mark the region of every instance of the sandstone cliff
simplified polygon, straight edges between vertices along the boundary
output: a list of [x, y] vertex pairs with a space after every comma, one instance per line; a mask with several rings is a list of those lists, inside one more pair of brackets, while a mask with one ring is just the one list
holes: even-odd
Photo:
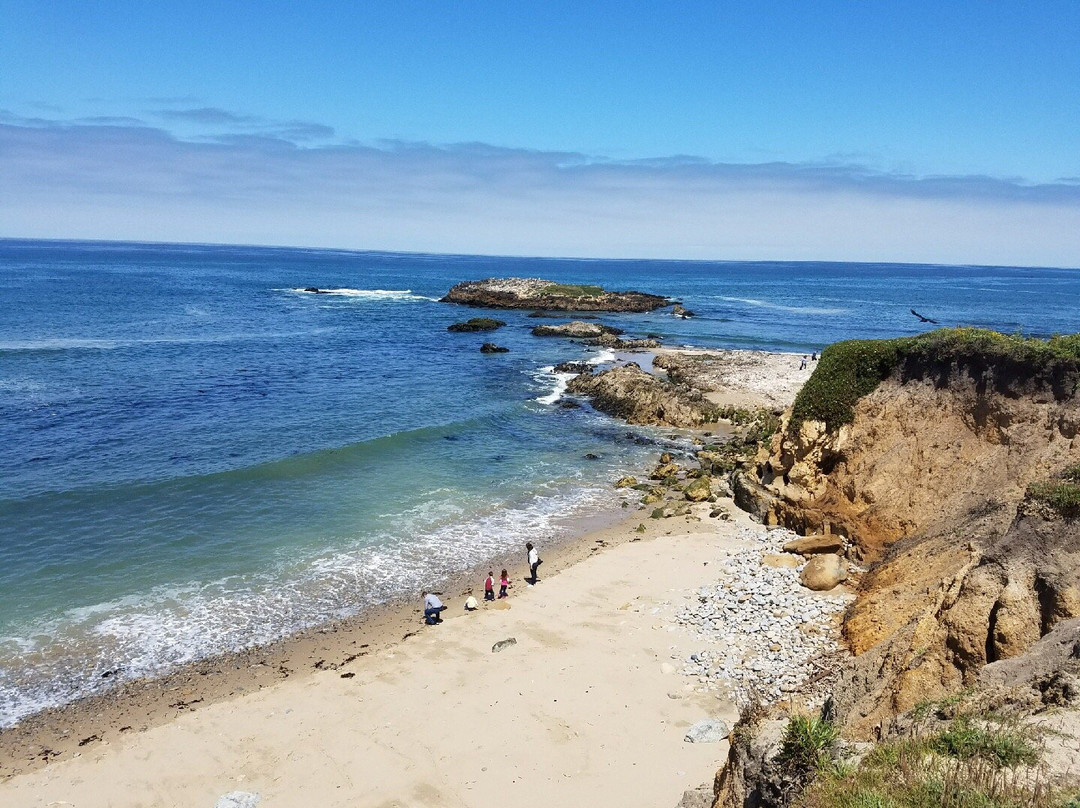
[[839, 344], [828, 349], [769, 448], [733, 482], [740, 502], [764, 519], [808, 533], [830, 530], [845, 536], [850, 560], [870, 567], [858, 586], [859, 597], [845, 619], [844, 635], [855, 656], [836, 695], [839, 718], [857, 735], [875, 734], [894, 714], [975, 683], [985, 664], [1021, 655], [1059, 623], [1080, 615], [1080, 527], [1029, 494], [1033, 487], [1080, 462], [1080, 343], [1074, 337], [1046, 343], [961, 329], [903, 341]]

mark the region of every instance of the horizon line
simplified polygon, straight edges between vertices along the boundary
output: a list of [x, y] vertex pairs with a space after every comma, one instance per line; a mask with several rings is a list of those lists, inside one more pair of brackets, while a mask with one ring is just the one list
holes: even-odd
[[528, 255], [524, 254], [437, 252], [414, 250], [395, 250], [372, 248], [359, 249], [342, 247], [289, 244], [258, 244], [243, 242], [160, 241], [136, 239], [82, 238], [6, 236], [0, 235], [0, 247], [6, 242], [30, 242], [64, 244], [109, 244], [166, 247], [244, 248], [278, 250], [299, 250], [346, 253], [360, 255], [371, 254], [411, 256], [439, 256], [455, 258], [501, 258], [521, 260], [616, 262], [648, 262], [690, 264], [694, 263], [715, 264], [821, 264], [926, 267], [1014, 269], [1041, 269], [1057, 271], [1079, 271], [1080, 266], [1062, 266], [1007, 264], [922, 262], [877, 260], [801, 259], [767, 258], [741, 259], [706, 258], [666, 258], [623, 256], [598, 257], [563, 255]]

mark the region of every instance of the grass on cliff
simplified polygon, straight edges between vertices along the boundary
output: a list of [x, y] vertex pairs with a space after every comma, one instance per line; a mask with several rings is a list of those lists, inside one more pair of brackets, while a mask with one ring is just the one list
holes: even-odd
[[790, 427], [795, 430], [805, 420], [824, 421], [830, 431], [853, 421], [855, 403], [872, 391], [907, 359], [939, 364], [978, 362], [1032, 375], [1064, 371], [1074, 373], [1080, 372], [1080, 334], [1053, 337], [1045, 340], [973, 328], [945, 328], [916, 336], [881, 340], [851, 340], [836, 343], [824, 349], [813, 373], [799, 392], [794, 403]]
[[1028, 487], [1028, 496], [1035, 500], [1043, 503], [1061, 515], [1067, 518], [1075, 518], [1080, 517], [1080, 463], [1066, 469], [1058, 479], [1035, 483]]
[[588, 297], [596, 297], [605, 293], [603, 287], [596, 285], [566, 284], [551, 284], [540, 289], [539, 294], [544, 295], [559, 296], [575, 298]]
[[1046, 783], [1037, 768], [1040, 749], [1031, 729], [991, 716], [961, 716], [930, 732], [914, 729], [908, 738], [877, 744], [857, 765], [834, 764], [831, 768], [819, 767], [824, 773], [806, 790], [798, 804], [811, 808], [1067, 808], [1078, 797], [1078, 791], [1053, 787]]
[[798, 715], [791, 718], [785, 729], [777, 759], [782, 763], [804, 771], [823, 771], [831, 763], [831, 750], [838, 737], [838, 730], [832, 722], [816, 717]]

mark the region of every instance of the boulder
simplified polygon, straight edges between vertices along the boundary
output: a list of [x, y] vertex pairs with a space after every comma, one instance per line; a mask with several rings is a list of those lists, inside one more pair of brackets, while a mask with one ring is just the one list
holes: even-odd
[[624, 476], [615, 483], [615, 488], [623, 488], [632, 487], [638, 485], [638, 482], [636, 478], [632, 476]]
[[447, 330], [451, 332], [463, 332], [461, 333], [493, 331], [506, 325], [504, 321], [483, 317], [477, 317], [448, 326]]
[[800, 574], [800, 580], [805, 587], [815, 591], [829, 591], [847, 579], [847, 571], [845, 563], [841, 557], [835, 554], [814, 555], [807, 563]]
[[684, 488], [684, 495], [686, 499], [695, 502], [700, 502], [708, 500], [712, 496], [711, 479], [708, 475], [703, 475], [694, 480]]
[[502, 353], [510, 352], [508, 348], [488, 342], [484, 342], [480, 348], [480, 352], [485, 354]]
[[727, 739], [729, 732], [729, 727], [724, 721], [717, 719], [706, 719], [693, 724], [685, 735], [684, 741], [691, 743], [717, 743]]
[[813, 535], [797, 538], [787, 542], [782, 546], [785, 552], [808, 556], [820, 554], [839, 553], [843, 548], [843, 536], [828, 534], [826, 535]]
[[793, 555], [785, 553], [781, 554], [773, 553], [767, 553], [762, 556], [762, 563], [766, 566], [777, 568], [797, 568], [801, 563], [800, 559]]
[[654, 468], [650, 475], [651, 479], [661, 480], [677, 474], [679, 470], [679, 466], [670, 462], [664, 463], [662, 462]]
[[215, 803], [215, 808], [255, 808], [261, 800], [261, 796], [256, 793], [236, 791], [221, 796]]
[[497, 653], [517, 644], [516, 638], [511, 637], [497, 642], [492, 647], [492, 653]]

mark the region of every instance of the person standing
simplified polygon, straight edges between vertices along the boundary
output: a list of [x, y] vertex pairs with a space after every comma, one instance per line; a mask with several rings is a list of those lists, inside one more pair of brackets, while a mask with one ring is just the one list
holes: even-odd
[[538, 582], [538, 566], [542, 563], [537, 550], [531, 542], [528, 542], [526, 546], [528, 553], [528, 560], [531, 576], [528, 582], [532, 585]]
[[490, 570], [484, 584], [484, 601], [491, 601], [495, 600], [493, 571]]
[[508, 597], [508, 593], [507, 590], [510, 583], [507, 570], [503, 569], [501, 573], [500, 582], [500, 588], [498, 596], [500, 599]]

